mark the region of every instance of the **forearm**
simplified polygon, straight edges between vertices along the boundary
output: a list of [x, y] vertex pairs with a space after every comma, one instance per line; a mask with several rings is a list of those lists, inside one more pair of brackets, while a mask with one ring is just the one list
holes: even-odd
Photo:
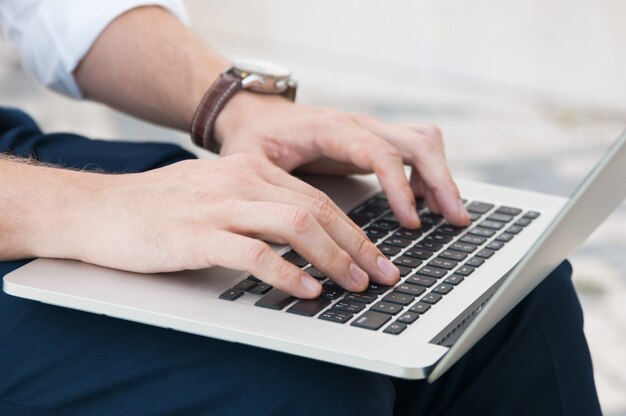
[[77, 214], [79, 205], [87, 203], [87, 195], [96, 191], [93, 187], [95, 178], [99, 175], [48, 167], [31, 162], [19, 161], [0, 154], [0, 213], [0, 261], [43, 256], [50, 257], [65, 257], [74, 258], [71, 247], [71, 230], [82, 220]]
[[140, 118], [183, 130], [188, 130], [195, 110], [202, 96], [213, 81], [228, 65], [227, 61], [214, 52], [178, 20], [168, 12], [158, 7], [141, 7], [130, 11], [115, 19], [98, 38], [74, 72], [74, 76], [83, 93], [89, 98], [103, 103]]

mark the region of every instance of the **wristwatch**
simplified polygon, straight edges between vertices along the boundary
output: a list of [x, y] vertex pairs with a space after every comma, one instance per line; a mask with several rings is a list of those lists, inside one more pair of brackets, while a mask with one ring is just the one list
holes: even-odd
[[228, 101], [240, 90], [245, 90], [257, 93], [282, 95], [294, 102], [298, 83], [292, 78], [289, 70], [279, 65], [259, 60], [239, 60], [234, 62], [233, 66], [224, 72], [217, 78], [204, 95], [194, 115], [190, 130], [191, 138], [195, 144], [216, 153], [220, 152], [220, 144], [215, 140], [213, 132], [215, 120]]

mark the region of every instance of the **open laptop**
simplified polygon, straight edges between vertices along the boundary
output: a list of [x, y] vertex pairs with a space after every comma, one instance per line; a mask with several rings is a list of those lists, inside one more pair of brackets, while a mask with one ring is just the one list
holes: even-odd
[[297, 300], [244, 273], [222, 268], [152, 275], [124, 272], [67, 260], [38, 259], [5, 276], [3, 287], [8, 294], [85, 311], [283, 352], [409, 379], [437, 379], [543, 279], [607, 217], [626, 198], [626, 130], [614, 143], [569, 199], [480, 183], [458, 181], [472, 219], [471, 225], [465, 228], [451, 226], [421, 207], [423, 230], [403, 230], [397, 223], [373, 176], [344, 178], [312, 177], [309, 181], [330, 195], [400, 269], [403, 276], [397, 286], [387, 287], [373, 284], [363, 293], [346, 293], [288, 247], [275, 247], [288, 259], [324, 282], [322, 296], [316, 300]]

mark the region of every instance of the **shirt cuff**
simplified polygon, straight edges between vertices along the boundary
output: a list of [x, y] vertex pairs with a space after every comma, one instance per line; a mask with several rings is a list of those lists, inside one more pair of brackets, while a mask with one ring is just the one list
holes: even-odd
[[59, 10], [59, 3], [55, 1], [45, 1], [41, 3], [26, 29], [19, 48], [20, 59], [26, 73], [51, 89], [77, 99], [84, 98], [73, 76], [73, 71], [108, 24], [123, 13], [136, 7], [153, 5], [165, 8], [185, 24], [189, 26], [189, 20], [182, 2], [178, 0], [153, 0], [97, 1], [71, 0], [63, 2], [64, 10]]

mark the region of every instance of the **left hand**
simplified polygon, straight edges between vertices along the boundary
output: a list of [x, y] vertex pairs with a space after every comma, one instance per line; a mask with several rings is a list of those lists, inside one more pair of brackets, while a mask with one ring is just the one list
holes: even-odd
[[[467, 225], [469, 218], [446, 163], [441, 131], [434, 124], [387, 124], [367, 116], [349, 114], [330, 109], [312, 107], [291, 102], [281, 97], [239, 92], [225, 107], [217, 118], [215, 126], [215, 137], [222, 145], [221, 156], [237, 153], [250, 153], [267, 159], [287, 171], [298, 170], [311, 173], [332, 174], [375, 173], [394, 213], [402, 225], [408, 228], [418, 228], [420, 223], [415, 206], [415, 196], [424, 197], [431, 212], [442, 214], [448, 222], [457, 225]], [[411, 177], [407, 179], [404, 169], [405, 164], [412, 166]]]

